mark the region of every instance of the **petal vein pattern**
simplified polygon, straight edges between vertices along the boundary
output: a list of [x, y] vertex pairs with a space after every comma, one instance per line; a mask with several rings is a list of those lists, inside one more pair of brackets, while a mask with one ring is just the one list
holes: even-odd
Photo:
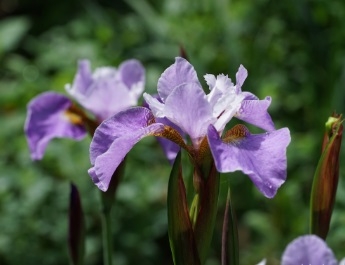
[[210, 124], [208, 131], [208, 139], [211, 150], [218, 172], [233, 172], [239, 170], [248, 175], [256, 186], [266, 197], [270, 198], [274, 197], [278, 189], [284, 182], [286, 178], [286, 149], [290, 141], [290, 134], [287, 128], [282, 129], [268, 133], [254, 135], [246, 131], [237, 139], [232, 139], [229, 143], [225, 143], [220, 137], [216, 129]]
[[149, 109], [142, 107], [136, 107], [120, 112], [102, 123], [97, 129], [90, 146], [90, 159], [93, 166], [89, 171], [89, 173], [95, 183], [101, 190], [105, 191], [107, 190], [112, 176], [114, 172], [126, 155], [139, 140], [146, 136], [161, 132], [164, 128], [164, 124], [158, 123], [154, 123], [154, 117]]
[[91, 74], [90, 63], [88, 60], [81, 60], [79, 63], [79, 67], [72, 86], [70, 84], [66, 85], [67, 92], [77, 100], [83, 107], [87, 109], [99, 118], [99, 120], [103, 120], [120, 111], [137, 104], [137, 101], [144, 89], [145, 77], [145, 70], [139, 61], [132, 59], [124, 62], [119, 66], [119, 70], [113, 67], [102, 67], [98, 68]]
[[337, 261], [332, 251], [326, 244], [322, 239], [314, 235], [304, 235], [306, 236], [301, 236], [292, 241], [286, 248], [282, 256], [281, 264], [284, 265], [308, 264], [317, 265], [336, 265]]
[[200, 84], [198, 79], [197, 74], [194, 68], [188, 61], [180, 57], [175, 58], [175, 63], [165, 70], [159, 79], [157, 87], [158, 93], [162, 101], [165, 102], [167, 98], [173, 90], [174, 88], [184, 83], [192, 83], [194, 82]]
[[30, 101], [27, 108], [27, 115], [24, 128], [30, 151], [31, 157], [34, 161], [42, 158], [45, 150], [50, 140], [54, 138], [71, 138], [76, 140], [80, 140], [85, 137], [86, 133], [85, 126], [72, 122], [80, 117], [73, 119], [73, 114], [67, 114], [70, 107], [71, 107], [72, 103], [66, 96], [52, 92], [46, 92], [39, 95]]
[[198, 146], [200, 138], [206, 135], [208, 125], [213, 124], [216, 120], [212, 113], [212, 109], [206, 98], [205, 93], [199, 85], [195, 83], [187, 83], [176, 87], [166, 99], [164, 113], [167, 118], [178, 126], [189, 135], [195, 147]]

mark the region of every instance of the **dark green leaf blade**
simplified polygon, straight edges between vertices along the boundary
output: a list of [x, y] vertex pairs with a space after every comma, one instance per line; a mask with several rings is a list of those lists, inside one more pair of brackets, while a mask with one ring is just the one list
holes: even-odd
[[170, 245], [174, 262], [175, 265], [201, 265], [196, 246], [192, 225], [190, 220], [186, 196], [185, 187], [182, 176], [181, 155], [180, 151], [175, 160], [171, 173], [168, 186], [168, 197], [167, 201], [168, 211], [168, 228]]
[[82, 265], [83, 263], [85, 244], [85, 227], [84, 216], [83, 212], [79, 193], [77, 187], [71, 182], [70, 204], [69, 213], [69, 236], [68, 243], [69, 249], [70, 261], [72, 265]]
[[224, 217], [222, 235], [222, 265], [239, 265], [239, 248], [238, 235], [237, 222], [234, 210], [231, 201], [231, 196], [230, 187], [229, 185], [226, 206]]
[[207, 178], [205, 181], [200, 194], [200, 208], [194, 230], [195, 237], [198, 251], [202, 265], [205, 261], [212, 238], [217, 212], [218, 199], [219, 191], [219, 187], [220, 175], [213, 162], [211, 168]]

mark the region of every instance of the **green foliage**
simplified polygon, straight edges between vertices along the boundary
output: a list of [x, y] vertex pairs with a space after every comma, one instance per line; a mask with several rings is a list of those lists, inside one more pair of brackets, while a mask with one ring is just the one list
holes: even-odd
[[[321, 152], [321, 144], [324, 122], [334, 109], [339, 113], [344, 113], [345, 49], [343, 42], [345, 38], [345, 4], [342, 0], [292, 1], [207, 0], [119, 1], [62, 1], [52, 4], [42, 0], [35, 2], [24, 0], [12, 5], [0, 4], [0, 67], [0, 147], [0, 228], [0, 264], [23, 264], [67, 264], [67, 223], [69, 184], [70, 179], [78, 185], [85, 210], [87, 235], [85, 264], [99, 264], [101, 260], [100, 212], [98, 192], [86, 173], [89, 167], [88, 148], [91, 139], [75, 142], [64, 139], [56, 139], [48, 146], [44, 159], [34, 163], [30, 159], [23, 131], [27, 103], [33, 96], [50, 89], [64, 94], [64, 84], [72, 82], [78, 58], [89, 58], [94, 67], [105, 65], [118, 65], [122, 60], [134, 57], [142, 61], [147, 70], [147, 92], [154, 93], [159, 76], [179, 53], [179, 44], [184, 47], [201, 80], [204, 73], [227, 73], [233, 79], [239, 65], [243, 64], [250, 72], [243, 88], [261, 97], [272, 96], [271, 114], [278, 128], [288, 126], [292, 134], [292, 141], [288, 150], [288, 178], [274, 199], [269, 200], [259, 194], [248, 178], [239, 173], [221, 175], [221, 193], [219, 212], [208, 265], [220, 264], [221, 228], [227, 185], [222, 185], [230, 179], [233, 203], [239, 223], [240, 258], [242, 264], [256, 264], [265, 257], [279, 258], [283, 249], [291, 239], [308, 231], [308, 207], [312, 177]], [[112, 216], [113, 226], [114, 264], [172, 264], [167, 235], [166, 196], [170, 168], [154, 138], [148, 138], [138, 144], [128, 156], [126, 176], [119, 188]], [[328, 242], [339, 259], [344, 256], [345, 213], [341, 210], [345, 205], [344, 163], [341, 163], [338, 191]], [[340, 159], [344, 158], [345, 151], [342, 147]]]

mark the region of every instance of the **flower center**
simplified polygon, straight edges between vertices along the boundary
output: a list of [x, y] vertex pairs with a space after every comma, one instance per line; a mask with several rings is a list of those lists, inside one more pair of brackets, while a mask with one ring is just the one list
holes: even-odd
[[78, 108], [72, 105], [71, 107], [70, 107], [63, 113], [65, 118], [67, 118], [68, 121], [75, 125], [82, 125], [84, 124], [83, 117], [82, 113], [77, 109]]

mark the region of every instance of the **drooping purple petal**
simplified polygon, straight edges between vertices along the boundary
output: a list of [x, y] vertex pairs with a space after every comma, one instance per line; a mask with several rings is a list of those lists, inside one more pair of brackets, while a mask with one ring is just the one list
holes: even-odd
[[290, 243], [285, 250], [282, 256], [281, 265], [290, 265], [303, 264], [310, 265], [308, 264], [317, 265], [336, 265], [337, 261], [332, 251], [326, 244], [322, 239], [314, 235], [305, 235], [297, 238]]
[[118, 166], [126, 155], [137, 142], [144, 137], [162, 131], [164, 128], [164, 124], [158, 123], [151, 124], [154, 118], [150, 110], [143, 107], [134, 107], [124, 111], [120, 112], [102, 123], [96, 130], [90, 146], [90, 159], [93, 166], [89, 171], [90, 176], [99, 189], [105, 191], [107, 190], [112, 176]]
[[189, 135], [193, 143], [197, 143], [200, 137], [206, 135], [208, 125], [214, 123], [216, 119], [213, 115], [212, 109], [206, 98], [205, 94], [201, 87], [196, 83], [185, 83], [175, 88], [167, 98], [165, 104], [165, 116], [171, 121], [179, 127], [186, 133]]
[[267, 97], [263, 100], [243, 100], [241, 106], [239, 110], [235, 115], [235, 117], [239, 119], [254, 125], [267, 131], [271, 131], [275, 130], [274, 124], [267, 110], [271, 103], [271, 97]]
[[38, 160], [42, 158], [47, 145], [52, 138], [61, 138], [63, 137], [78, 140], [82, 139], [86, 134], [86, 128], [82, 125], [74, 124], [69, 118], [67, 114], [68, 109], [73, 103], [66, 97], [60, 94], [52, 92], [47, 92], [39, 95], [30, 101], [27, 108], [27, 115], [24, 128], [29, 146], [31, 157], [34, 160]]
[[119, 76], [120, 76], [123, 83], [131, 90], [132, 86], [140, 82], [143, 83], [145, 82], [145, 70], [141, 63], [137, 60], [133, 59], [129, 60], [127, 60], [120, 64], [118, 70]]
[[211, 150], [218, 172], [233, 172], [239, 170], [248, 175], [256, 186], [266, 197], [270, 198], [274, 197], [279, 187], [285, 182], [286, 176], [286, 148], [290, 141], [290, 135], [289, 130], [285, 128], [267, 133], [254, 135], [250, 134], [249, 131], [242, 132], [242, 137], [228, 143], [223, 142], [215, 128], [211, 124], [208, 129], [208, 139]]
[[199, 83], [198, 79], [197, 74], [193, 66], [185, 59], [180, 57], [175, 57], [175, 63], [173, 64], [165, 70], [159, 79], [157, 87], [158, 93], [163, 102], [165, 102], [167, 98], [173, 90], [174, 88], [184, 83], [188, 83], [193, 82]]

